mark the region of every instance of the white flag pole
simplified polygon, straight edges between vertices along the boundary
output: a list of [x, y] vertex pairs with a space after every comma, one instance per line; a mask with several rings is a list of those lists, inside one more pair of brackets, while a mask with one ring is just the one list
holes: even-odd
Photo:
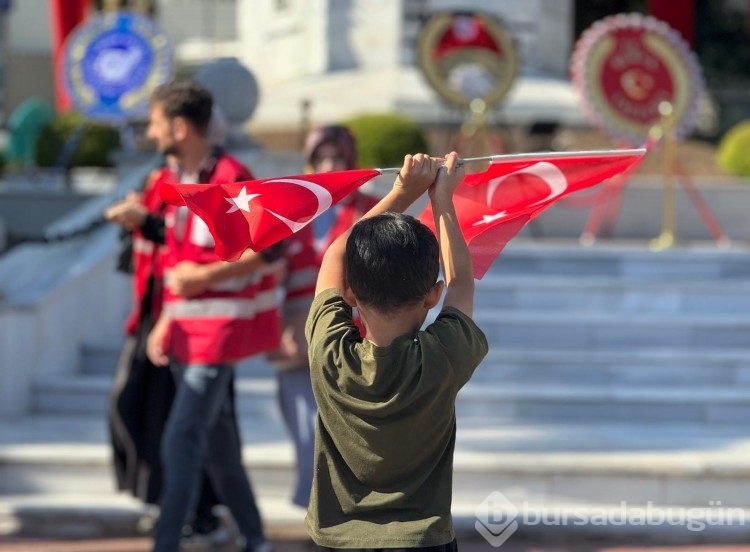
[[[618, 156], [618, 155], [627, 156], [640, 154], [641, 156], [647, 152], [646, 148], [639, 148], [635, 149], [613, 150], [595, 150], [583, 151], [561, 152], [541, 152], [503, 155], [497, 155], [459, 159], [459, 164], [477, 161], [518, 161], [538, 159], [553, 159], [577, 157]], [[402, 167], [391, 167], [393, 168], [375, 169], [382, 174], [394, 174], [400, 171]]]

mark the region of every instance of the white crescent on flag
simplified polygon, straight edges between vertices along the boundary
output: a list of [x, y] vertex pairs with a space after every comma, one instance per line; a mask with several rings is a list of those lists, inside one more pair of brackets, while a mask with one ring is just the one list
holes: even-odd
[[[487, 188], [486, 203], [489, 208], [499, 185], [504, 181], [512, 176], [522, 174], [530, 174], [543, 180], [550, 187], [550, 193], [545, 197], [533, 203], [529, 206], [534, 206], [545, 202], [561, 195], [567, 190], [567, 180], [564, 174], [558, 167], [551, 163], [547, 162], [539, 162], [528, 167], [500, 177], [491, 180]], [[473, 226], [488, 224], [496, 220], [503, 218], [507, 213], [505, 210], [494, 215], [484, 215], [481, 221], [476, 222]]]
[[310, 219], [303, 223], [297, 221], [293, 221], [273, 211], [267, 210], [270, 214], [275, 216], [290, 228], [293, 233], [295, 233], [332, 206], [332, 196], [327, 189], [317, 184], [305, 180], [295, 179], [275, 179], [264, 182], [264, 184], [281, 183], [286, 183], [300, 186], [312, 192], [315, 196], [318, 203], [316, 212]]
[[530, 174], [543, 180], [550, 187], [550, 194], [530, 205], [537, 205], [559, 196], [563, 194], [567, 189], [568, 184], [565, 175], [558, 167], [551, 163], [547, 162], [538, 162], [533, 165], [506, 175], [497, 178], [490, 181], [487, 190], [487, 205], [490, 206], [495, 193], [498, 187], [503, 181], [512, 176], [522, 174]]

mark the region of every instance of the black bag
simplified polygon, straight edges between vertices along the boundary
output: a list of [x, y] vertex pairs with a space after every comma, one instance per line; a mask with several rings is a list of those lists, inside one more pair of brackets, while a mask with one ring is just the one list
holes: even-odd
[[132, 233], [123, 229], [120, 233], [120, 247], [118, 253], [116, 265], [116, 271], [127, 274], [133, 274], [134, 270], [133, 257], [133, 240]]

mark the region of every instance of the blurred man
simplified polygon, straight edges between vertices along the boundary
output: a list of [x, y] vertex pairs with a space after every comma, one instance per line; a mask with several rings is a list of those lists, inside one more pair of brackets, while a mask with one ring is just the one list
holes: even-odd
[[[201, 472], [205, 468], [221, 502], [229, 508], [246, 540], [246, 551], [256, 551], [268, 548], [252, 490], [242, 464], [241, 447], [234, 410], [231, 406], [228, 382], [234, 377], [234, 365], [238, 360], [277, 346], [279, 338], [279, 318], [276, 302], [274, 265], [281, 248], [256, 253], [248, 250], [237, 263], [222, 262], [215, 253], [213, 240], [204, 222], [184, 207], [168, 206], [165, 213], [165, 244], [167, 249], [164, 262], [165, 308], [148, 338], [147, 351], [149, 359], [157, 366], [172, 364], [177, 390], [160, 449], [164, 471], [164, 482], [159, 502], [161, 511], [155, 532], [155, 552], [174, 552], [178, 550], [182, 526], [198, 500]], [[174, 82], [157, 89], [153, 96], [148, 134], [162, 154], [173, 156], [178, 166], [169, 169], [172, 182], [219, 184], [253, 179], [251, 173], [236, 160], [211, 145], [207, 131], [212, 109], [212, 98], [208, 91], [193, 82]]]

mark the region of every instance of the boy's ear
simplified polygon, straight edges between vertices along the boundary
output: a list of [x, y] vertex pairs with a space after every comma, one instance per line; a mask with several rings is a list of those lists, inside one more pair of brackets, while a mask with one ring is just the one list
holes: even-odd
[[442, 296], [444, 285], [444, 283], [441, 279], [432, 286], [425, 298], [424, 307], [428, 310], [436, 306], [439, 302]]
[[345, 282], [344, 289], [342, 295], [343, 299], [349, 306], [353, 308], [357, 307], [357, 300], [350, 286]]

